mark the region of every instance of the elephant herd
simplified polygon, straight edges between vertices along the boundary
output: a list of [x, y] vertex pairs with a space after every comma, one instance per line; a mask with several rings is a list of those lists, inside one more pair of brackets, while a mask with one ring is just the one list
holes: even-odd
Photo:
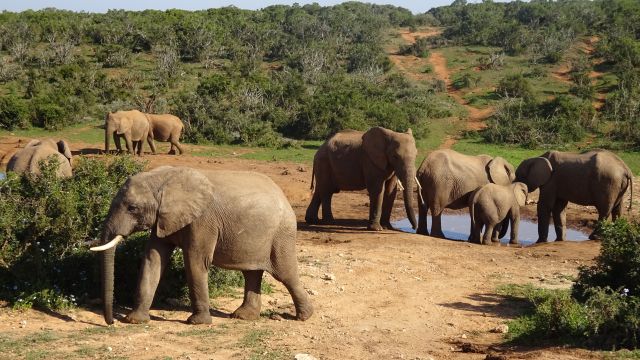
[[[392, 229], [390, 218], [397, 192], [402, 190], [407, 217], [419, 234], [428, 235], [427, 212], [431, 212], [433, 221], [430, 235], [443, 238], [441, 219], [443, 210], [469, 208], [472, 221], [470, 241], [487, 244], [503, 236], [511, 224], [511, 242], [516, 243], [520, 210], [530, 192], [540, 188], [538, 205], [539, 242], [547, 241], [549, 218], [553, 216], [557, 240], [565, 240], [565, 209], [568, 202], [595, 206], [601, 219], [620, 217], [624, 193], [630, 187], [633, 196], [632, 173], [625, 163], [610, 151], [598, 150], [577, 154], [553, 151], [525, 160], [516, 168], [501, 157], [463, 155], [452, 150], [439, 150], [431, 152], [416, 171], [417, 150], [411, 130], [401, 134], [378, 126], [365, 132], [349, 130], [335, 133], [319, 148], [314, 159], [311, 183], [314, 192], [304, 218], [308, 224], [325, 224], [334, 221], [331, 204], [333, 194], [343, 191], [367, 190], [369, 197], [368, 230]], [[207, 171], [181, 167], [162, 166], [133, 176], [126, 181], [112, 201], [103, 229], [101, 243], [90, 250], [101, 251], [104, 316], [107, 323], [113, 323], [114, 256], [116, 245], [134, 232], [151, 231], [142, 261], [133, 310], [123, 319], [128, 323], [148, 322], [150, 307], [162, 273], [176, 247], [182, 248], [192, 310], [188, 324], [206, 324], [212, 321], [209, 308], [208, 271], [211, 265], [242, 271], [245, 281], [243, 303], [231, 314], [238, 319], [257, 319], [261, 313], [260, 288], [263, 272], [267, 271], [284, 284], [293, 299], [298, 320], [307, 320], [313, 313], [313, 307], [299, 279], [295, 246], [297, 226], [296, 216], [284, 193], [269, 177], [258, 173], [242, 171]], [[108, 151], [110, 135], [124, 137], [130, 152], [137, 148], [140, 154], [144, 136], [170, 141], [182, 153], [178, 140], [181, 124], [162, 133], [155, 119], [136, 111], [122, 111], [107, 115], [105, 146]], [[46, 156], [45, 151], [66, 160], [71, 157], [66, 142], [38, 141], [29, 144], [23, 151], [29, 151], [36, 160]], [[414, 197], [418, 199], [418, 218], [416, 222]], [[15, 161], [16, 166], [27, 166], [19, 161]]]
[[[633, 194], [633, 174], [627, 165], [613, 153], [601, 149], [579, 154], [551, 151], [524, 161], [516, 169], [503, 158], [485, 155], [469, 156], [447, 149], [430, 152], [416, 172], [415, 165], [417, 151], [411, 131], [400, 133], [379, 127], [363, 132], [349, 130], [336, 133], [319, 148], [314, 158], [312, 181], [313, 196], [306, 212], [305, 221], [310, 224], [329, 223], [333, 221], [331, 202], [333, 194], [346, 190], [367, 190], [370, 196], [368, 230], [391, 229], [390, 216], [397, 190], [403, 189], [405, 207], [409, 221], [419, 234], [430, 235], [427, 226], [427, 213], [432, 213], [431, 236], [444, 238], [441, 221], [443, 209], [458, 209], [469, 208], [471, 218], [470, 241], [487, 244], [504, 236], [511, 223], [511, 243], [518, 243], [519, 208], [525, 205], [528, 193], [541, 189], [537, 206], [539, 243], [547, 241], [549, 220], [553, 216], [557, 240], [565, 240], [566, 226], [566, 207], [569, 202], [597, 207], [599, 221], [611, 216], [614, 220], [620, 216], [623, 197], [628, 187]], [[418, 217], [417, 226], [413, 209], [414, 185], [418, 187]], [[322, 219], [318, 218], [318, 211], [322, 206]], [[481, 238], [482, 227], [486, 231]]]
[[[105, 153], [110, 151], [110, 139], [113, 137], [118, 152], [122, 151], [120, 140], [124, 138], [127, 150], [131, 154], [137, 153], [139, 155], [143, 155], [143, 143], [146, 138], [153, 154], [157, 154], [154, 140], [171, 143], [169, 154], [175, 154], [177, 150], [181, 155], [185, 152], [179, 141], [184, 125], [178, 117], [170, 114], [155, 114], [143, 113], [137, 110], [119, 111], [107, 114], [105, 121]], [[11, 158], [7, 166], [8, 172], [40, 174], [40, 161], [52, 156], [58, 159], [57, 177], [70, 177], [72, 173], [72, 154], [68, 143], [64, 140], [57, 141], [50, 139], [39, 140], [31, 140], [24, 148], [17, 151]]]

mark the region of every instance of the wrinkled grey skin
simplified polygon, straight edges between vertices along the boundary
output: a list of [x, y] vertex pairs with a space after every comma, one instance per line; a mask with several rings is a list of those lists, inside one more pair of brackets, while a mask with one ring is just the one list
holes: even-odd
[[[581, 205], [592, 205], [596, 207], [599, 221], [612, 216], [613, 221], [620, 216], [623, 196], [629, 186], [633, 194], [633, 174], [627, 165], [617, 156], [609, 151], [601, 150], [596, 150], [580, 154], [555, 151], [546, 152], [539, 157], [524, 160], [518, 167], [516, 171], [516, 180], [526, 183], [530, 192], [540, 188], [539, 200], [537, 206], [539, 242], [547, 242], [550, 217], [553, 216], [556, 241], [566, 240], [566, 214], [565, 209], [569, 201]], [[593, 232], [590, 236], [592, 240], [596, 236]]]
[[132, 110], [128, 111], [119, 111], [107, 114], [105, 120], [105, 151], [109, 153], [110, 147], [110, 139], [112, 136], [118, 152], [122, 151], [120, 137], [125, 139], [127, 151], [131, 154], [137, 153], [139, 155], [143, 155], [143, 148], [144, 140], [148, 138], [150, 129], [149, 122], [146, 116], [141, 112], [137, 110]]
[[[487, 184], [475, 191], [470, 197], [469, 209], [471, 220], [471, 234], [470, 241], [487, 245], [493, 242], [498, 242], [506, 233], [507, 228], [511, 223], [511, 229], [510, 244], [519, 244], [518, 236], [520, 213], [520, 207], [525, 205], [528, 192], [526, 184], [518, 182], [509, 185]], [[481, 233], [483, 226], [485, 230], [484, 234], [481, 239]]]
[[[128, 236], [134, 232], [152, 229], [142, 263], [134, 310], [126, 316], [125, 322], [138, 323], [149, 321], [149, 310], [161, 275], [175, 247], [182, 248], [193, 314], [186, 320], [192, 324], [211, 324], [208, 284], [208, 269], [212, 265], [227, 269], [242, 270], [245, 280], [244, 302], [231, 316], [243, 319], [258, 319], [261, 303], [260, 287], [263, 271], [267, 271], [284, 284], [292, 296], [298, 320], [306, 320], [313, 314], [313, 308], [299, 280], [295, 244], [297, 223], [296, 216], [281, 189], [266, 176], [252, 172], [228, 171], [201, 171], [185, 167], [164, 166], [148, 172], [138, 174], [129, 178], [112, 201], [109, 213], [104, 222], [103, 244], [118, 235]], [[108, 324], [113, 323], [112, 303], [113, 297], [114, 247], [103, 253], [103, 282], [104, 316]]]
[[184, 125], [179, 117], [169, 114], [154, 114], [144, 113], [149, 122], [150, 128], [148, 139], [147, 139], [153, 154], [156, 154], [156, 149], [154, 140], [166, 142], [170, 142], [171, 144], [169, 154], [175, 154], [177, 148], [179, 154], [183, 154], [184, 150], [179, 141]]
[[417, 176], [422, 188], [422, 196], [424, 200], [424, 205], [419, 206], [418, 225], [417, 234], [430, 235], [427, 226], [427, 217], [429, 209], [432, 214], [431, 236], [445, 238], [441, 223], [441, 215], [445, 208], [452, 209], [462, 209], [468, 207], [471, 193], [485, 184], [492, 183], [503, 185], [509, 185], [515, 178], [515, 172], [514, 167], [501, 157], [493, 158], [487, 155], [470, 156], [459, 153], [453, 150], [446, 149], [433, 151], [424, 159], [417, 172]]
[[24, 148], [17, 151], [8, 162], [7, 171], [12, 171], [18, 173], [25, 173], [40, 174], [40, 169], [39, 162], [53, 155], [58, 159], [59, 166], [57, 172], [58, 177], [72, 177], [72, 166], [71, 168], [72, 154], [70, 148], [67, 142], [63, 140], [56, 141], [51, 139], [36, 139], [29, 142]]
[[416, 227], [413, 201], [416, 149], [415, 142], [411, 130], [406, 133], [400, 133], [380, 127], [376, 127], [365, 132], [350, 130], [341, 131], [329, 138], [318, 150], [314, 158], [312, 181], [315, 176], [315, 191], [306, 212], [305, 220], [309, 224], [319, 224], [318, 211], [322, 204], [322, 223], [330, 223], [334, 220], [331, 208], [332, 195], [341, 191], [359, 190], [368, 189], [370, 205], [368, 230], [380, 231], [384, 228], [392, 229], [390, 218], [397, 191], [397, 178], [404, 187], [404, 201], [407, 215], [413, 227]]

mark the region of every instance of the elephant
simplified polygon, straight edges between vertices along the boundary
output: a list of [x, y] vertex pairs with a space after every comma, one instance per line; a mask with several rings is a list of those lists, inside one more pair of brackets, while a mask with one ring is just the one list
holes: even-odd
[[[527, 185], [530, 192], [541, 189], [537, 206], [538, 226], [538, 242], [547, 242], [550, 217], [553, 216], [556, 240], [561, 241], [566, 239], [566, 205], [570, 202], [582, 205], [592, 205], [596, 207], [599, 221], [607, 219], [610, 215], [614, 221], [620, 216], [623, 196], [629, 186], [633, 197], [633, 174], [627, 165], [617, 156], [611, 152], [604, 150], [595, 150], [579, 154], [556, 151], [549, 151], [538, 157], [526, 159], [519, 165], [516, 171], [516, 180], [523, 182]], [[595, 231], [590, 235], [590, 239], [598, 238]]]
[[445, 238], [441, 223], [441, 215], [445, 208], [454, 209], [462, 209], [468, 207], [470, 194], [474, 191], [485, 184], [492, 183], [503, 185], [509, 185], [515, 178], [514, 167], [503, 158], [486, 155], [471, 156], [462, 154], [450, 149], [432, 151], [423, 161], [417, 172], [417, 178], [421, 188], [421, 194], [423, 201], [419, 207], [417, 234], [430, 235], [427, 226], [427, 216], [429, 209], [432, 214], [431, 236]]
[[113, 136], [114, 142], [118, 151], [121, 151], [120, 137], [124, 137], [126, 143], [127, 151], [131, 154], [136, 153], [141, 156], [143, 152], [143, 145], [144, 139], [148, 138], [150, 130], [149, 122], [146, 116], [141, 112], [137, 110], [131, 110], [129, 111], [119, 111], [112, 113], [107, 113], [105, 121], [105, 151], [109, 153], [110, 147], [110, 137]]
[[94, 251], [102, 251], [102, 273], [104, 317], [108, 325], [113, 323], [113, 294], [115, 245], [133, 232], [151, 230], [145, 249], [133, 309], [123, 321], [133, 323], [149, 322], [149, 311], [160, 277], [176, 247], [182, 248], [190, 296], [192, 313], [186, 321], [191, 324], [211, 324], [208, 284], [208, 270], [211, 265], [243, 272], [245, 283], [243, 304], [230, 315], [242, 319], [258, 319], [261, 306], [261, 284], [263, 271], [268, 271], [277, 280], [283, 283], [293, 298], [297, 319], [306, 321], [313, 313], [313, 307], [299, 279], [295, 246], [297, 226], [295, 214], [281, 189], [267, 175], [244, 171], [201, 171], [186, 167], [164, 166], [129, 177], [112, 201], [109, 212], [103, 224], [102, 245], [90, 249]]
[[156, 154], [156, 150], [154, 140], [172, 143], [169, 154], [175, 154], [176, 147], [180, 154], [184, 153], [184, 148], [180, 145], [179, 140], [184, 127], [183, 122], [176, 116], [169, 114], [153, 114], [145, 113], [149, 123], [150, 129], [148, 138], [148, 142], [153, 154]]
[[414, 192], [416, 147], [411, 128], [404, 134], [380, 127], [374, 127], [365, 132], [350, 130], [341, 131], [330, 137], [318, 150], [314, 158], [311, 189], [314, 190], [314, 176], [315, 178], [315, 190], [306, 212], [305, 220], [309, 224], [319, 224], [318, 211], [322, 204], [322, 223], [329, 223], [334, 220], [331, 208], [332, 194], [345, 190], [368, 190], [370, 205], [368, 230], [380, 231], [384, 229], [392, 229], [390, 218], [399, 183], [404, 184], [404, 204], [408, 218], [415, 229], [416, 223], [412, 200]]
[[[528, 193], [526, 184], [519, 182], [515, 182], [509, 185], [501, 185], [490, 183], [481, 187], [470, 195], [469, 208], [472, 232], [470, 238], [471, 242], [475, 242], [487, 245], [492, 242], [496, 242], [505, 235], [510, 222], [511, 230], [510, 244], [519, 244], [518, 236], [520, 213], [520, 207], [525, 205]], [[483, 226], [486, 228], [483, 237], [480, 237]]]
[[58, 177], [72, 177], [72, 168], [71, 164], [72, 158], [72, 154], [68, 143], [64, 140], [56, 141], [52, 139], [33, 139], [24, 148], [19, 150], [12, 156], [7, 165], [7, 171], [12, 171], [18, 173], [25, 173], [40, 174], [40, 161], [48, 158], [52, 156], [58, 159], [59, 166], [56, 173]]

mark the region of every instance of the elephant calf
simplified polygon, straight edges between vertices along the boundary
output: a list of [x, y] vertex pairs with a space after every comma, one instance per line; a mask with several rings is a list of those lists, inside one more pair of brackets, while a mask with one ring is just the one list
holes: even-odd
[[156, 148], [154, 142], [156, 140], [171, 143], [169, 154], [174, 154], [178, 150], [179, 154], [183, 154], [184, 150], [179, 141], [184, 125], [179, 117], [169, 114], [154, 114], [144, 113], [149, 122], [150, 129], [149, 131], [148, 142], [153, 154], [156, 154]]
[[[526, 184], [517, 182], [510, 185], [486, 184], [474, 192], [470, 198], [469, 211], [470, 211], [472, 234], [471, 232], [470, 241], [487, 245], [491, 242], [496, 242], [506, 234], [507, 228], [511, 223], [511, 244], [518, 244], [518, 233], [520, 213], [520, 207], [525, 205], [527, 197], [528, 191]], [[482, 238], [480, 237], [483, 226], [486, 228]]]
[[113, 137], [118, 153], [122, 150], [120, 142], [121, 137], [125, 139], [127, 151], [131, 154], [137, 153], [139, 155], [143, 155], [143, 146], [144, 140], [148, 138], [150, 129], [149, 121], [143, 113], [137, 110], [132, 110], [128, 111], [119, 111], [107, 114], [105, 120], [105, 151], [108, 153], [110, 149], [110, 138]]
[[36, 139], [29, 142], [24, 148], [17, 151], [8, 162], [7, 171], [12, 171], [18, 173], [25, 173], [40, 174], [40, 161], [48, 158], [52, 156], [58, 159], [57, 177], [72, 177], [72, 169], [71, 164], [72, 156], [70, 148], [67, 142], [63, 140], [56, 141], [51, 139]]
[[260, 291], [263, 271], [267, 271], [284, 284], [293, 298], [298, 320], [306, 320], [313, 314], [313, 308], [307, 294], [299, 280], [295, 245], [297, 225], [295, 214], [281, 189], [267, 176], [252, 172], [230, 171], [201, 171], [185, 167], [165, 166], [129, 177], [113, 200], [107, 217], [104, 222], [103, 245], [91, 249], [95, 251], [103, 251], [103, 299], [105, 320], [109, 324], [114, 323], [112, 314], [115, 245], [133, 232], [151, 229], [141, 268], [134, 309], [124, 320], [133, 323], [149, 321], [149, 310], [161, 275], [176, 247], [182, 248], [193, 314], [186, 320], [192, 324], [211, 323], [208, 284], [208, 270], [211, 265], [242, 271], [245, 279], [244, 302], [231, 316], [243, 319], [256, 319], [260, 316], [261, 300]]

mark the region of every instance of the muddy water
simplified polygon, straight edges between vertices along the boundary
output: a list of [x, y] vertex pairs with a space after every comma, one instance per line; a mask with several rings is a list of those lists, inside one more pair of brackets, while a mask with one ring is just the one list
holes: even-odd
[[[442, 226], [445, 236], [449, 239], [467, 241], [470, 229], [470, 218], [468, 214], [442, 214]], [[530, 220], [521, 218], [519, 228], [519, 239], [521, 244], [525, 246], [535, 243], [538, 237], [538, 225]], [[589, 234], [574, 229], [566, 228], [566, 238], [570, 241], [580, 241], [587, 240]], [[415, 233], [407, 218], [392, 223], [393, 226], [402, 231]], [[510, 241], [510, 228], [505, 237], [501, 239], [501, 243], [506, 244]], [[552, 224], [550, 225], [549, 236], [550, 239], [555, 239], [555, 231]], [[429, 215], [428, 220], [428, 228], [431, 229], [431, 218]]]

